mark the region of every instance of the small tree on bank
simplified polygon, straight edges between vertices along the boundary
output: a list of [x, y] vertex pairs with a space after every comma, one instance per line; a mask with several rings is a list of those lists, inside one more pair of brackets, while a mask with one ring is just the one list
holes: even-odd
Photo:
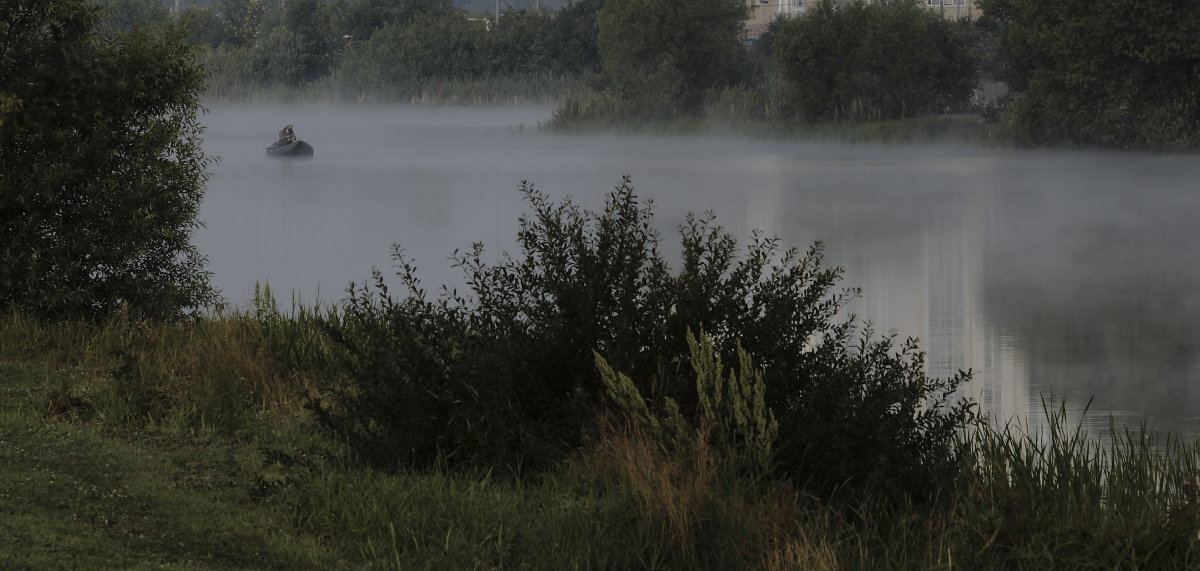
[[0, 0], [0, 169], [0, 309], [28, 311], [49, 318], [105, 316], [126, 305], [139, 315], [168, 319], [195, 310], [217, 299], [203, 268], [205, 260], [190, 243], [210, 162], [202, 153], [197, 110], [204, 77], [178, 30], [154, 32], [139, 28], [118, 36], [101, 35], [97, 10], [84, 0]]

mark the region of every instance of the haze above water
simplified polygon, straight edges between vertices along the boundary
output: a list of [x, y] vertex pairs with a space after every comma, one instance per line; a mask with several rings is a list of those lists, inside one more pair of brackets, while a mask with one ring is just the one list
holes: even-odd
[[[881, 330], [920, 338], [930, 374], [944, 376], [969, 367], [976, 377], [964, 391], [997, 419], [1024, 418], [1038, 425], [1044, 396], [1076, 410], [1094, 397], [1086, 425], [1106, 429], [1110, 413], [1118, 424], [1148, 422], [1151, 427], [1200, 434], [1200, 276], [1196, 224], [1200, 211], [1200, 157], [1100, 152], [1023, 151], [939, 146], [880, 146], [765, 142], [728, 139], [548, 135], [535, 128], [552, 113], [548, 107], [319, 106], [209, 105], [205, 151], [222, 159], [212, 170], [195, 243], [209, 257], [215, 283], [234, 306], [248, 306], [256, 282], [269, 283], [281, 303], [341, 300], [349, 282], [364, 282], [374, 266], [391, 273], [390, 244], [402, 244], [431, 292], [444, 283], [461, 287], [461, 274], [446, 261], [453, 252], [483, 241], [490, 259], [514, 249], [518, 217], [526, 211], [517, 188], [527, 179], [557, 201], [570, 196], [579, 205], [596, 210], [623, 175], [630, 175], [639, 195], [653, 200], [666, 252], [678, 252], [677, 227], [690, 212], [714, 211], [720, 223], [743, 241], [756, 228], [779, 235], [785, 244], [804, 248], [818, 239], [826, 243], [826, 261], [846, 268], [843, 285], [864, 289], [852, 310]], [[288, 122], [317, 150], [312, 160], [291, 162], [266, 158], [264, 149]]]

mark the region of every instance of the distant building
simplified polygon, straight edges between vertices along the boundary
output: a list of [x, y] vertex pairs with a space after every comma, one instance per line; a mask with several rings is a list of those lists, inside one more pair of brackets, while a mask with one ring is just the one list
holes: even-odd
[[[747, 34], [746, 39], [748, 43], [753, 43], [766, 27], [776, 18], [782, 16], [797, 16], [803, 13], [805, 8], [816, 4], [819, 0], [746, 0], [751, 9], [751, 14], [746, 23]], [[976, 6], [976, 0], [918, 0], [930, 9], [938, 12], [948, 19], [955, 20], [963, 19], [974, 20], [978, 18], [981, 13]]]
[[782, 16], [799, 15], [803, 10], [805, 4], [813, 4], [814, 0], [758, 0], [746, 0], [751, 8], [751, 14], [747, 24], [747, 30], [752, 29], [757, 26], [765, 27], [777, 17]]
[[923, 0], [930, 9], [938, 11], [947, 19], [956, 20], [966, 19], [973, 21], [977, 19], [981, 14], [976, 5], [976, 0]]

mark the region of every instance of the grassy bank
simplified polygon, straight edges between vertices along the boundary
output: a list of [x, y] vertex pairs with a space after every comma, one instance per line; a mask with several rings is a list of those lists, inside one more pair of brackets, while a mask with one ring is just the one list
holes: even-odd
[[1055, 415], [1048, 434], [985, 430], [968, 437], [972, 456], [957, 492], [932, 504], [829, 504], [801, 492], [787, 481], [751, 480], [731, 469], [702, 438], [669, 452], [610, 421], [601, 439], [550, 471], [519, 476], [438, 469], [390, 474], [356, 466], [340, 445], [318, 432], [303, 406], [310, 375], [332, 374], [318, 320], [336, 318], [334, 312], [304, 311], [284, 315], [263, 311], [174, 326], [113, 322], [100, 325], [45, 324], [11, 314], [0, 319], [0, 467], [0, 565], [9, 568], [119, 568], [168, 565], [190, 568], [654, 568], [871, 569], [886, 568], [1183, 568], [1197, 563], [1200, 508], [1196, 445], [1120, 431], [1112, 446], [1101, 448]]
[[986, 146], [1011, 146], [1015, 143], [1002, 125], [983, 123], [977, 116], [966, 114], [955, 114], [876, 122], [854, 121], [808, 124], [797, 122], [756, 120], [733, 121], [726, 119], [680, 119], [657, 121], [584, 120], [568, 123], [553, 119], [544, 126], [549, 131], [574, 134], [597, 133], [612, 133], [657, 136], [715, 136], [759, 140], [820, 142], [855, 144], [954, 144]]

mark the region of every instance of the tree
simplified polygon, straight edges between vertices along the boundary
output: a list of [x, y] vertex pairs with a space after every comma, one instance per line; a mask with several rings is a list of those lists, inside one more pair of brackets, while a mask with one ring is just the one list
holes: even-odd
[[440, 14], [426, 14], [417, 16], [415, 21], [406, 26], [390, 25], [373, 34], [370, 40], [356, 47], [343, 57], [339, 72], [349, 85], [358, 90], [391, 93], [418, 93], [423, 82], [432, 78], [459, 80], [479, 77], [489, 69], [491, 58], [485, 44], [488, 38], [482, 23], [469, 21], [462, 12], [453, 11]]
[[564, 70], [574, 73], [595, 72], [601, 70], [601, 60], [597, 43], [598, 32], [597, 15], [603, 4], [603, 0], [579, 0], [569, 4], [561, 9], [556, 16], [557, 25], [555, 31], [557, 37], [554, 42], [557, 52], [556, 59]]
[[897, 0], [868, 3], [858, 0], [846, 3], [824, 0], [809, 9], [800, 17], [779, 22], [771, 32], [772, 51], [777, 64], [793, 91], [788, 104], [790, 111], [809, 121], [838, 119], [865, 120], [895, 119], [960, 107], [968, 103], [977, 78], [971, 39], [959, 24], [950, 22], [910, 0]]
[[449, 0], [335, 0], [332, 5], [334, 25], [340, 35], [351, 35], [354, 42], [363, 42], [369, 40], [375, 32], [389, 26], [407, 26], [423, 15], [441, 15], [452, 11], [453, 5]]
[[161, 0], [92, 0], [97, 4], [104, 7], [104, 25], [117, 32], [127, 32], [137, 26], [153, 26], [165, 23], [171, 15]]
[[1028, 0], [980, 0], [980, 8], [1001, 25], [1004, 80], [1019, 94], [1010, 107], [1012, 124], [1031, 143], [1066, 143], [1126, 147], [1193, 148], [1200, 144], [1200, 34], [1200, 3], [1193, 0], [1166, 0], [1154, 3], [1153, 8], [1134, 0], [1039, 2]]
[[338, 44], [331, 26], [326, 5], [320, 0], [290, 0], [280, 6], [282, 20], [279, 24], [265, 33], [261, 41], [255, 44], [255, 71], [259, 77], [273, 79], [293, 88], [319, 79], [328, 73]]
[[0, 5], [0, 217], [0, 309], [21, 310], [52, 318], [105, 316], [127, 305], [132, 312], [149, 317], [168, 318], [194, 312], [217, 298], [203, 269], [206, 260], [190, 243], [210, 162], [202, 153], [197, 110], [204, 77], [179, 29], [153, 31], [137, 28], [124, 35], [102, 35], [98, 11], [86, 0], [1, 0]]
[[615, 89], [625, 97], [642, 103], [645, 109], [662, 113], [697, 113], [701, 108], [708, 91], [739, 83], [747, 69], [747, 52], [740, 40], [748, 8], [744, 0], [695, 0], [687, 2], [665, 2], [658, 0], [606, 0], [598, 15], [598, 45], [604, 69]]

